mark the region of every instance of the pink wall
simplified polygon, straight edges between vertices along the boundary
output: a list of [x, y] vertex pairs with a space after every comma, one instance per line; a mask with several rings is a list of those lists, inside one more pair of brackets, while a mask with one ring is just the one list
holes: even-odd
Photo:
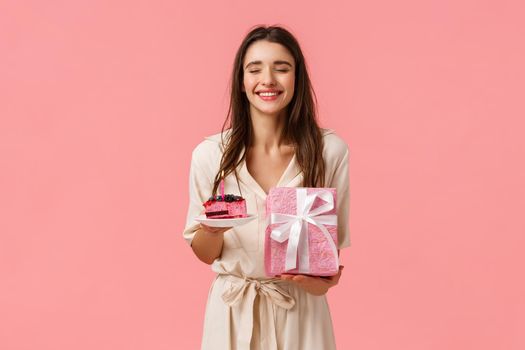
[[304, 50], [320, 104], [322, 125], [336, 130], [350, 145], [352, 247], [342, 253], [346, 268], [340, 285], [329, 292], [339, 349], [516, 349], [525, 349], [525, 284], [523, 278], [525, 231], [525, 156], [524, 129], [525, 33], [523, 1], [344, 1], [325, 3], [297, 1], [190, 1], [3, 1], [0, 7], [0, 350], [143, 350], [198, 349], [206, 297], [212, 277], [209, 267], [197, 261], [181, 237], [186, 211], [190, 150], [205, 136], [219, 131], [227, 108], [227, 85], [235, 50], [252, 24], [284, 24], [297, 35]]

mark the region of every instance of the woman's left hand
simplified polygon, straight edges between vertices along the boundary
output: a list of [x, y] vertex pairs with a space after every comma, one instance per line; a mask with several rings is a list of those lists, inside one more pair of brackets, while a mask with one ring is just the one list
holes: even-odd
[[317, 277], [305, 275], [281, 274], [280, 278], [294, 283], [309, 293], [317, 296], [324, 295], [328, 290], [330, 288], [338, 284], [344, 266], [340, 266], [337, 274], [333, 276], [321, 277]]

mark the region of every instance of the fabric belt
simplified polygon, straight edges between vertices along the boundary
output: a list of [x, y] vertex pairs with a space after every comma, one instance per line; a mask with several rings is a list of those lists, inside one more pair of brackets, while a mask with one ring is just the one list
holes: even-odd
[[[287, 310], [291, 309], [295, 304], [294, 298], [288, 293], [279, 287], [278, 284], [287, 282], [277, 278], [265, 279], [259, 279], [246, 277], [242, 277], [229, 274], [219, 274], [216, 278], [225, 278], [233, 283], [231, 288], [225, 290], [222, 295], [224, 302], [231, 307], [236, 306], [241, 307], [241, 318], [239, 322], [239, 331], [236, 340], [238, 350], [250, 350], [250, 345], [253, 329], [253, 311], [255, 299], [257, 295], [263, 296], [276, 305]], [[273, 314], [263, 311], [260, 316], [261, 331], [269, 330], [270, 339], [264, 339], [270, 349], [277, 349], [277, 342], [275, 334], [275, 322]]]

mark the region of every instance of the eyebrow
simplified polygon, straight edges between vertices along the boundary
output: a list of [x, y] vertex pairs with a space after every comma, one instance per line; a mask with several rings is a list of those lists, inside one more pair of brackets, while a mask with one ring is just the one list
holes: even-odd
[[[287, 62], [289, 61], [281, 60], [277, 60], [273, 62], [274, 65], [285, 64], [291, 67], [292, 67], [291, 63]], [[249, 67], [251, 65], [255, 65], [262, 64], [262, 61], [258, 60], [259, 61], [253, 61], [249, 63], [245, 66], [245, 69]]]

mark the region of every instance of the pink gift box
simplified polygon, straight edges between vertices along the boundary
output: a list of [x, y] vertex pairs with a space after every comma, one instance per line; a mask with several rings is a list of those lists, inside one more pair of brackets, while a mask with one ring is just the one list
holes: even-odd
[[304, 274], [316, 276], [332, 276], [338, 274], [339, 264], [337, 250], [336, 188], [308, 188], [278, 187], [270, 189], [266, 202], [266, 214], [268, 223], [265, 233], [265, 268], [267, 276], [273, 276], [285, 273], [292, 274]]

